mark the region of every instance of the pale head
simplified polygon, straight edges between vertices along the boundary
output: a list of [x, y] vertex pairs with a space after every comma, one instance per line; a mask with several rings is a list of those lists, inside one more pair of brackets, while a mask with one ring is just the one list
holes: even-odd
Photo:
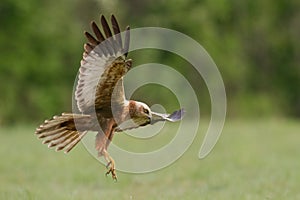
[[148, 105], [142, 102], [134, 101], [130, 101], [130, 116], [133, 121], [140, 126], [143, 126], [151, 123], [152, 117], [151, 111]]

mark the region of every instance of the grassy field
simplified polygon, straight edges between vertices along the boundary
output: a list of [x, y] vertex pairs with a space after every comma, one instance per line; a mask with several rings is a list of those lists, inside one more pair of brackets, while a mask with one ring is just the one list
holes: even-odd
[[[0, 199], [223, 199], [300, 199], [300, 125], [299, 121], [276, 120], [238, 121], [227, 121], [220, 139], [212, 153], [203, 160], [199, 160], [197, 156], [203, 136], [203, 128], [201, 128], [198, 135], [190, 148], [178, 161], [166, 168], [152, 173], [138, 175], [118, 172], [119, 181], [115, 184], [110, 177], [105, 177], [105, 168], [90, 155], [81, 143], [68, 155], [47, 149], [33, 134], [35, 127], [31, 126], [19, 126], [12, 128], [0, 128], [1, 143], [0, 150], [1, 159], [0, 170]], [[114, 139], [116, 143], [122, 143], [123, 137], [117, 135]]]

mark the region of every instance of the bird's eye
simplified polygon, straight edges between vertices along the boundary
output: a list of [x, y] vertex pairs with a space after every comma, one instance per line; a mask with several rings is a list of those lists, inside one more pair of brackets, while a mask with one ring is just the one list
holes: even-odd
[[144, 113], [147, 114], [149, 114], [149, 110], [145, 109], [144, 108]]

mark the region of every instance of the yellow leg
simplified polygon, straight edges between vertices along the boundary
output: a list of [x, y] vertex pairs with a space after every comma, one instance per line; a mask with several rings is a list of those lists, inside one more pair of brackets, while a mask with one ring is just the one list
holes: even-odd
[[107, 175], [111, 173], [113, 180], [117, 181], [117, 177], [115, 167], [115, 162], [112, 158], [105, 149], [103, 152], [103, 155], [105, 159], [107, 162], [106, 168], [109, 170], [106, 172], [106, 176]]

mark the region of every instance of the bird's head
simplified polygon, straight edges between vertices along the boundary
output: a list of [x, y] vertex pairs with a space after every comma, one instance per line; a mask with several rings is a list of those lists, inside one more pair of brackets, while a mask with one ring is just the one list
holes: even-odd
[[182, 109], [175, 111], [171, 114], [153, 112], [149, 107], [147, 104], [141, 102], [135, 101], [131, 101], [129, 110], [131, 119], [138, 125], [140, 126], [144, 126], [150, 124], [154, 124], [160, 121], [166, 121], [175, 122], [180, 120], [183, 118], [185, 111], [186, 110]]
[[118, 132], [131, 129], [140, 127], [141, 126], [145, 126], [150, 124], [154, 124], [158, 122], [163, 121], [175, 122], [181, 120], [183, 117], [185, 112], [184, 109], [181, 109], [173, 112], [172, 114], [160, 113], [153, 112], [149, 107], [149, 106], [144, 103], [136, 101], [130, 100], [129, 102], [128, 100], [128, 105], [129, 115], [127, 115], [126, 120], [119, 125], [116, 130]]
[[131, 118], [134, 122], [135, 123], [140, 126], [144, 126], [151, 123], [152, 117], [152, 113], [149, 107], [149, 106], [144, 103], [136, 101], [132, 101], [131, 104], [130, 112], [130, 116]]

